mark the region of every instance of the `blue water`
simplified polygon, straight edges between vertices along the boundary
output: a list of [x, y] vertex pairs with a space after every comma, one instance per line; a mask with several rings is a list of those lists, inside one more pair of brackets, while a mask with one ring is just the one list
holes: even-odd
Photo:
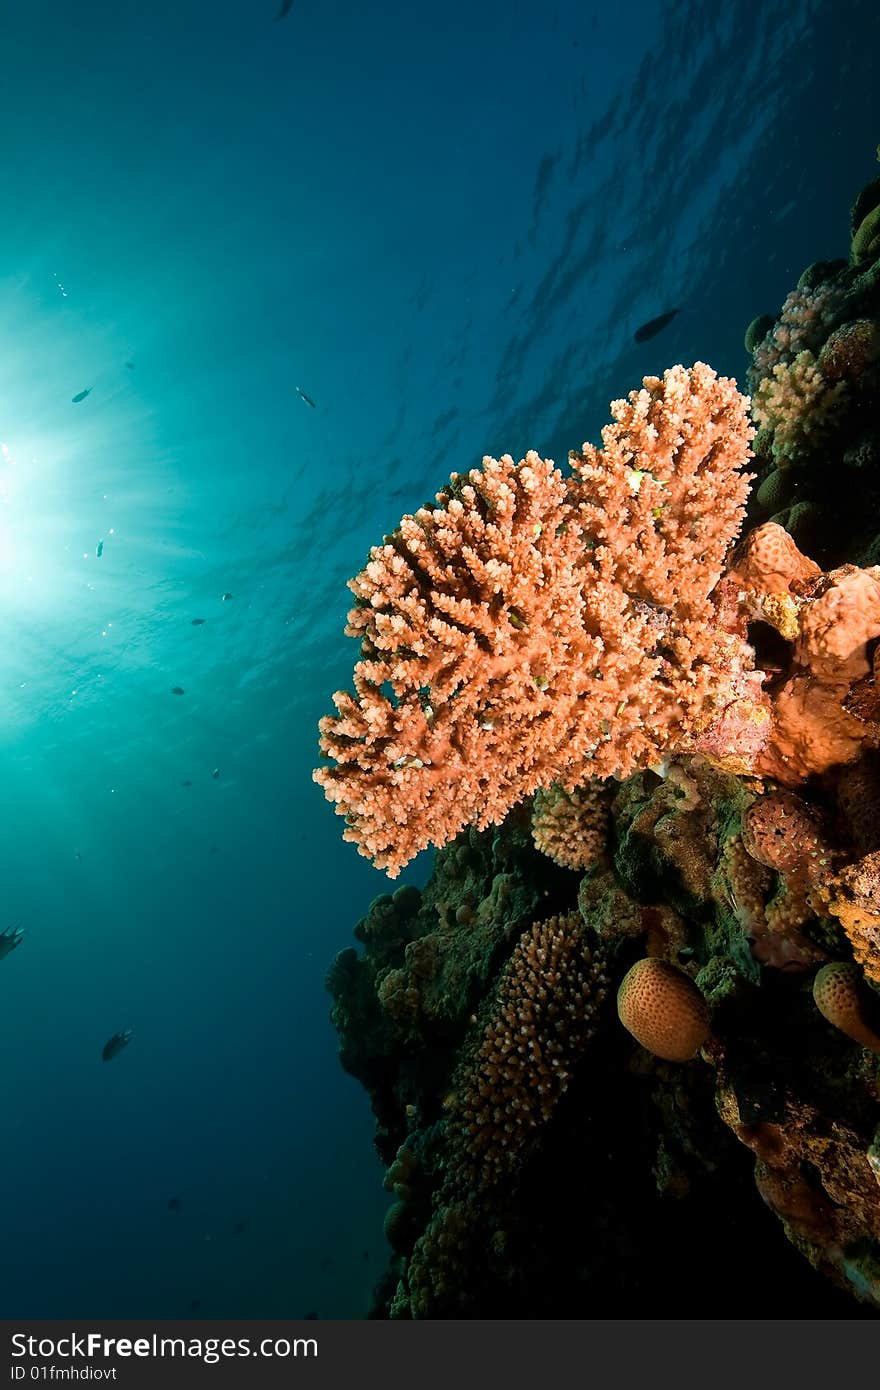
[[[559, 460], [605, 423], [608, 401], [669, 364], [703, 359], [744, 381], [743, 329], [756, 313], [776, 310], [806, 263], [847, 253], [849, 202], [878, 168], [880, 19], [874, 0], [646, 3], [301, 0], [277, 23], [275, 0], [34, 0], [1, 6], [0, 435], [0, 743], [2, 924], [20, 918], [27, 938], [0, 966], [3, 1109], [0, 1310], [5, 1316], [187, 1316], [195, 1299], [203, 1317], [362, 1316], [384, 1260], [383, 1195], [366, 1096], [339, 1070], [322, 976], [384, 880], [340, 840], [339, 822], [310, 781], [317, 719], [355, 660], [343, 633], [347, 580], [382, 533], [481, 453], [538, 449]], [[635, 347], [635, 327], [674, 305], [682, 311], [661, 337]], [[135, 1033], [127, 1051], [105, 1066], [103, 1042], [125, 1026]], [[422, 881], [425, 857], [404, 879]]]

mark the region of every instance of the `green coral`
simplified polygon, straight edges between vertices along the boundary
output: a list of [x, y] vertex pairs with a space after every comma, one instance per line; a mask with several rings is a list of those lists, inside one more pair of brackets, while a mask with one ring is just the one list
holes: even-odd
[[854, 233], [851, 244], [851, 258], [854, 265], [862, 267], [869, 265], [880, 256], [880, 204], [877, 204], [863, 219]]

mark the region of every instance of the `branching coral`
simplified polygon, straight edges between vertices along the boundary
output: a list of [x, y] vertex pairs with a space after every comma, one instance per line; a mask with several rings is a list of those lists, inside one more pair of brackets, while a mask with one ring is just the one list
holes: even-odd
[[832, 282], [823, 282], [811, 287], [800, 285], [787, 296], [778, 318], [753, 348], [754, 360], [749, 372], [749, 379], [753, 387], [770, 374], [777, 365], [790, 363], [802, 350], [815, 351], [821, 344], [842, 301], [842, 290]]
[[584, 871], [597, 864], [605, 853], [609, 818], [608, 797], [603, 784], [591, 784], [568, 793], [555, 783], [548, 789], [538, 791], [534, 799], [532, 815], [532, 835], [536, 848], [562, 867]]
[[730, 379], [718, 378], [708, 366], [698, 362], [691, 371], [675, 366], [660, 378], [645, 378], [643, 388], [610, 405], [615, 423], [602, 428], [602, 450], [589, 445], [569, 456], [576, 478], [571, 497], [586, 537], [596, 544], [592, 556], [596, 575], [656, 608], [677, 610], [704, 603], [721, 574], [731, 539], [739, 531], [750, 479], [740, 471], [748, 456], [752, 432], [746, 411], [747, 402]]
[[746, 644], [718, 624], [712, 597], [726, 551], [741, 523], [749, 479], [739, 470], [750, 454], [747, 403], [732, 383], [699, 362], [691, 371], [676, 366], [612, 407], [617, 422], [603, 430], [604, 449], [574, 455], [572, 481], [532, 452], [517, 466], [508, 455], [452, 479], [433, 505], [405, 518], [350, 586], [357, 598], [346, 632], [361, 639], [362, 654], [355, 670], [355, 693], [336, 693], [337, 714], [321, 720], [321, 749], [336, 764], [314, 774], [347, 822], [345, 836], [391, 875], [428, 843], [444, 844], [465, 825], [498, 823], [516, 801], [557, 779], [569, 791], [586, 780], [625, 774], [691, 739], [717, 712], [750, 663]]
[[753, 399], [753, 414], [759, 425], [773, 434], [772, 453], [778, 463], [784, 464], [800, 453], [815, 447], [827, 435], [846, 396], [846, 383], [841, 380], [831, 381], [824, 373], [811, 352], [805, 348], [790, 363], [778, 362], [758, 386]]
[[852, 258], [820, 262], [807, 267], [776, 318], [761, 315], [749, 327], [746, 346], [753, 359], [747, 375], [758, 428], [753, 447], [760, 479], [752, 515], [783, 524], [826, 568], [845, 560], [873, 563], [880, 555], [880, 536], [875, 529], [880, 492], [877, 487], [878, 435], [876, 405], [880, 376], [880, 263], [876, 259], [878, 245], [876, 212], [879, 180], [875, 179], [859, 194], [851, 213]]
[[531, 453], [518, 467], [508, 455], [453, 479], [432, 507], [405, 518], [351, 585], [359, 602], [349, 615], [348, 634], [362, 637], [362, 658], [355, 671], [355, 695], [336, 694], [337, 716], [321, 721], [322, 750], [338, 764], [314, 774], [349, 822], [345, 835], [391, 875], [429, 842], [442, 845], [467, 823], [488, 825], [545, 779], [544, 769], [573, 732], [585, 663], [598, 661], [599, 646], [585, 624], [578, 565], [582, 549], [566, 504], [563, 477], [551, 464]]

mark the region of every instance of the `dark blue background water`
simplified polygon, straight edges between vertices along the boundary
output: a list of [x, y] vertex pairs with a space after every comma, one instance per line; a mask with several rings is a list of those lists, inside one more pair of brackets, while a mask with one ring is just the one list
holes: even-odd
[[[272, 0], [30, 0], [0, 4], [0, 441], [0, 767], [2, 920], [22, 919], [27, 940], [0, 965], [3, 1130], [0, 1305], [3, 1315], [186, 1316], [195, 1298], [204, 1316], [361, 1316], [384, 1258], [381, 1179], [365, 1096], [338, 1068], [322, 982], [326, 966], [384, 880], [339, 839], [339, 824], [310, 781], [317, 721], [356, 655], [341, 634], [349, 578], [382, 532], [480, 454], [536, 448], [558, 459], [602, 427], [610, 400], [671, 363], [698, 359], [744, 378], [743, 329], [756, 312], [775, 310], [808, 261], [847, 253], [849, 201], [877, 170], [879, 21], [875, 0], [585, 3], [482, 0], [298, 0], [280, 24]], [[682, 312], [661, 338], [634, 347], [634, 328], [675, 304]], [[128, 1025], [135, 1038], [112, 1065], [99, 1060], [105, 1038]]]

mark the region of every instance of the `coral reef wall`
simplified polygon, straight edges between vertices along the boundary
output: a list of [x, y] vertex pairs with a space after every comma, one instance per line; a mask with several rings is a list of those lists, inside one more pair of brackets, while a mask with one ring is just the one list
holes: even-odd
[[[334, 762], [317, 774], [361, 849], [393, 874], [427, 842], [439, 845], [428, 885], [378, 896], [328, 975], [343, 1064], [369, 1091], [389, 1194], [387, 1274], [376, 1289], [374, 1317], [709, 1316], [877, 1316], [880, 1311], [880, 317], [880, 178], [855, 200], [849, 259], [810, 266], [775, 316], [761, 315], [747, 329], [751, 402], [707, 367], [674, 368], [615, 405], [602, 445], [572, 454], [568, 476], [541, 459], [487, 461], [386, 539], [357, 580], [349, 631], [363, 642], [354, 688], [322, 726], [322, 749]], [[744, 515], [751, 437], [757, 481]]]

